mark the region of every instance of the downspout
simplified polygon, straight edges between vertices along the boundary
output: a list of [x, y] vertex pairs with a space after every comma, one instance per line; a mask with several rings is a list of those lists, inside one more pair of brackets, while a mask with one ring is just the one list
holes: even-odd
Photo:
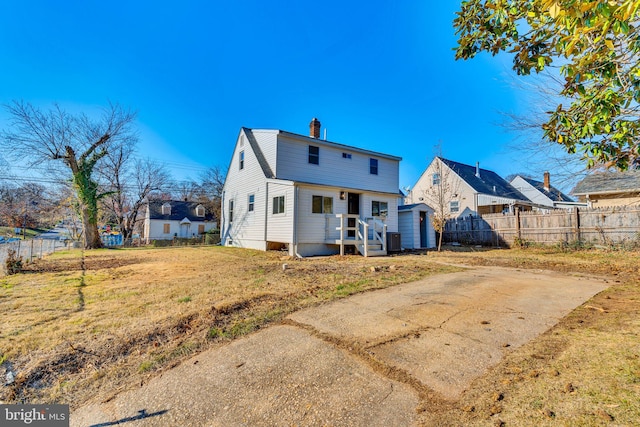
[[298, 220], [299, 214], [298, 210], [299, 194], [299, 187], [294, 183], [294, 211], [293, 213], [294, 217], [293, 222], [293, 255], [298, 258], [302, 258], [298, 252]]
[[269, 198], [269, 183], [270, 182], [266, 181], [265, 200], [265, 204], [264, 225], [264, 233], [265, 251], [267, 247], [267, 238], [268, 226]]
[[226, 192], [224, 191], [222, 192], [221, 201], [221, 207], [220, 212], [221, 216], [220, 221], [220, 241], [221, 245], [226, 246], [226, 233], [225, 224], [226, 226], [225, 219], [226, 218], [225, 211], [225, 196]]
[[474, 201], [475, 207], [474, 211], [476, 212], [476, 217], [478, 217], [480, 216], [478, 210], [479, 209], [478, 204], [478, 194], [476, 191], [474, 194]]

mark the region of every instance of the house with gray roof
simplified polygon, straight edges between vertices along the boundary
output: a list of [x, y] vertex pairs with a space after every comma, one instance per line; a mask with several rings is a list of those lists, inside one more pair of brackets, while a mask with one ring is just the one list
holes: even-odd
[[169, 200], [156, 200], [147, 202], [147, 206], [143, 230], [143, 239], [148, 243], [154, 240], [169, 240], [175, 238], [196, 238], [213, 229], [217, 228], [217, 222], [215, 217], [212, 212], [208, 211], [203, 204], [196, 202]]
[[578, 202], [555, 187], [550, 184], [550, 172], [545, 172], [543, 176], [543, 181], [538, 181], [531, 178], [518, 175], [509, 182], [514, 187], [539, 207], [546, 207], [550, 209], [567, 209], [579, 206], [586, 206], [585, 203]]
[[640, 205], [640, 170], [633, 170], [624, 172], [599, 172], [588, 175], [583, 180], [578, 183], [572, 191], [573, 195], [577, 196], [579, 201], [585, 202], [591, 207], [619, 206]]
[[468, 165], [439, 157], [435, 157], [420, 177], [409, 193], [405, 201], [406, 204], [425, 203], [438, 211], [436, 194], [446, 192], [446, 210], [451, 218], [471, 215], [476, 216], [493, 213], [501, 213], [514, 212], [516, 207], [523, 211], [532, 210], [534, 203], [509, 183], [494, 172], [480, 167], [478, 162], [475, 166]]
[[334, 142], [320, 137], [321, 122], [315, 118], [310, 122], [308, 136], [275, 129], [261, 129], [241, 128], [233, 151], [225, 181], [222, 199], [221, 228], [222, 245], [265, 250], [286, 250], [289, 255], [300, 257], [343, 253], [351, 251], [367, 256], [387, 254], [386, 232], [398, 232], [398, 189], [400, 157]]

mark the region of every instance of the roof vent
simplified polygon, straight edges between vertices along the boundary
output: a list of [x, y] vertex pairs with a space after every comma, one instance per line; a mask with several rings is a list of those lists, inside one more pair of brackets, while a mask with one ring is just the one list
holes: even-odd
[[478, 178], [480, 178], [480, 173], [479, 162], [476, 162], [476, 169], [475, 176]]

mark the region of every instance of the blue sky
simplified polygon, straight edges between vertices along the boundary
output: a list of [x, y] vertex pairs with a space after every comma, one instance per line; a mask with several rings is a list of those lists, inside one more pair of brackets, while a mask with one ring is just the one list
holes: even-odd
[[[504, 130], [502, 112], [519, 113], [526, 111], [525, 96], [514, 87], [509, 59], [481, 56], [471, 61], [454, 61], [455, 38], [452, 23], [459, 1], [429, 2], [415, 0], [383, 1], [326, 1], [320, 2], [243, 0], [231, 1], [77, 1], [19, 0], [0, 4], [0, 104], [20, 99], [46, 109], [54, 101], [71, 110], [92, 111], [113, 101], [138, 111], [139, 155], [163, 161], [177, 179], [196, 178], [207, 166], [227, 167], [240, 127], [281, 129], [307, 135], [311, 118], [318, 117], [329, 140], [403, 157], [399, 186], [412, 186], [430, 161], [439, 143], [446, 158], [469, 164], [477, 162], [503, 176], [528, 170], [527, 159], [509, 147], [517, 136]], [[0, 112], [0, 128], [6, 125], [6, 112]]]

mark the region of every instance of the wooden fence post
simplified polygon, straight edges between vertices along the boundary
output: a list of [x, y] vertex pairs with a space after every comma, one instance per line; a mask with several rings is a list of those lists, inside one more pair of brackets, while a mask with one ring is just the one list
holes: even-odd
[[518, 244], [521, 244], [522, 241], [521, 236], [520, 212], [520, 207], [515, 207], [515, 221], [516, 233], [516, 237], [518, 241]]

